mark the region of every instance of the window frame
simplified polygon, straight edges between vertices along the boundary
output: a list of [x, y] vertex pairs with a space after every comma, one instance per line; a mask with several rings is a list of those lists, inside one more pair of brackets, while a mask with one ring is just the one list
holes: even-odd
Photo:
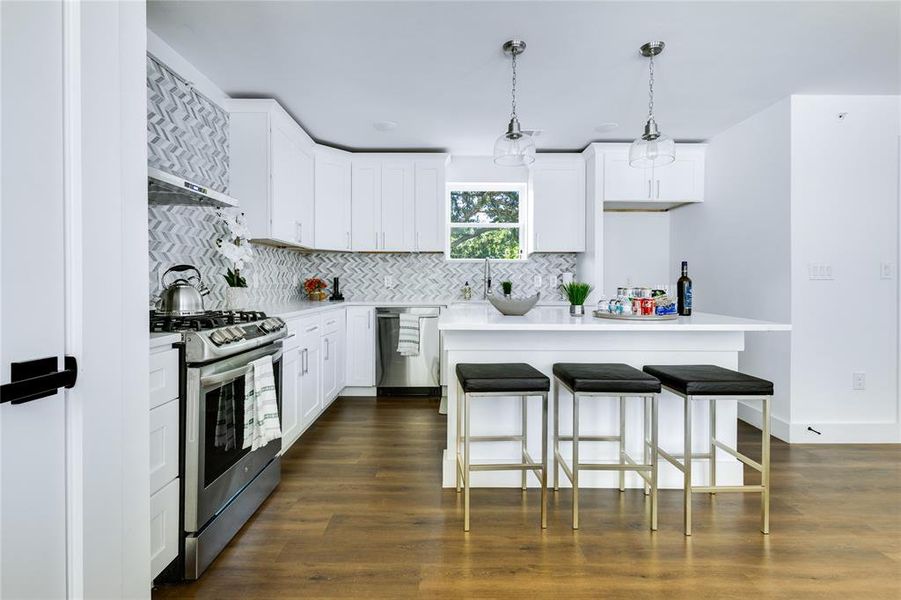
[[[520, 253], [519, 258], [491, 258], [486, 260], [508, 263], [526, 262], [528, 258], [526, 243], [528, 237], [526, 229], [528, 213], [527, 207], [528, 197], [528, 182], [447, 182], [445, 193], [445, 260], [455, 262], [484, 262], [486, 258], [455, 258], [451, 256], [452, 229], [457, 228], [488, 229], [520, 229], [518, 238]], [[458, 191], [479, 191], [495, 192], [514, 191], [519, 193], [518, 221], [514, 223], [456, 223], [452, 221], [452, 212], [451, 193]]]

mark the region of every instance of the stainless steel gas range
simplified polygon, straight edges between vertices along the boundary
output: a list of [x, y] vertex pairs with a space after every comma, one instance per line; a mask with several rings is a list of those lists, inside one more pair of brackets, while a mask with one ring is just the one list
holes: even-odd
[[[168, 578], [197, 579], [280, 482], [280, 440], [274, 440], [257, 450], [243, 449], [245, 380], [253, 361], [266, 356], [271, 357], [280, 416], [282, 405], [282, 342], [286, 335], [285, 322], [279, 318], [267, 318], [263, 313], [210, 311], [198, 317], [166, 317], [151, 315], [151, 331], [180, 331], [182, 335], [182, 353], [181, 452], [183, 544], [179, 558], [168, 571]], [[223, 406], [227, 406], [229, 418], [223, 426]]]

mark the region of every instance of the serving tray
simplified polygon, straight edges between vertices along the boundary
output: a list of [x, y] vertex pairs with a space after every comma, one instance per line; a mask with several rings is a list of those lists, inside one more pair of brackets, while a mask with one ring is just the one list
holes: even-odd
[[595, 310], [592, 313], [594, 317], [604, 319], [630, 321], [664, 321], [677, 320], [679, 316], [678, 314], [663, 315], [636, 315], [632, 314], [626, 315], [621, 315]]

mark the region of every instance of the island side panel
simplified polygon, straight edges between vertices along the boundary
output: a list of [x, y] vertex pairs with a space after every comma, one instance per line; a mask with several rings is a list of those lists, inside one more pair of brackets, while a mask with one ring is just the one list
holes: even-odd
[[[445, 331], [444, 343], [447, 364], [448, 400], [447, 444], [443, 459], [443, 487], [455, 487], [455, 443], [458, 388], [455, 373], [456, 363], [527, 362], [552, 378], [552, 365], [556, 362], [621, 362], [640, 368], [647, 364], [712, 364], [737, 370], [738, 352], [744, 348], [744, 333], [739, 331], [707, 332], [687, 331], [637, 332], [581, 331]], [[472, 435], [517, 434], [521, 417], [519, 397], [480, 399], [473, 402], [471, 427]], [[583, 400], [580, 406], [580, 434], [616, 434], [618, 400], [597, 398]], [[683, 400], [665, 392], [660, 398], [659, 438], [662, 448], [681, 454], [683, 441]], [[472, 461], [513, 462], [519, 457], [519, 443], [472, 443]], [[634, 458], [641, 458], [641, 401], [637, 398], [627, 398], [627, 449]], [[720, 401], [717, 413], [717, 437], [725, 443], [735, 446], [737, 429], [737, 402]], [[473, 472], [472, 487], [520, 487], [520, 475], [513, 471]], [[721, 450], [717, 456], [717, 484], [738, 485], [743, 482], [742, 464]], [[693, 447], [696, 452], [707, 452], [708, 415], [706, 402], [695, 402], [693, 413]], [[529, 399], [529, 452], [536, 460], [540, 455], [540, 398]], [[581, 443], [580, 456], [583, 461], [617, 459], [618, 449], [615, 443]], [[585, 471], [580, 476], [582, 486], [612, 488], [618, 485], [617, 474]], [[659, 480], [661, 488], [682, 488], [682, 474], [661, 459]], [[561, 434], [571, 434], [571, 397], [562, 389], [560, 398]], [[694, 484], [707, 485], [707, 460], [699, 460], [693, 463]], [[551, 393], [549, 404], [548, 449], [551, 458], [553, 424], [553, 397]], [[629, 472], [626, 479], [627, 487], [640, 488], [643, 480]], [[563, 456], [571, 456], [571, 443], [560, 444]], [[537, 478], [529, 476], [529, 486], [538, 487]], [[561, 471], [560, 487], [570, 485]]]

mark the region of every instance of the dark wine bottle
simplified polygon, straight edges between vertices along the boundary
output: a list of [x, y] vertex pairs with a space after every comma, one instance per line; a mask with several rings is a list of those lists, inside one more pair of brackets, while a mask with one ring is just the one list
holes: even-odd
[[682, 261], [681, 266], [681, 276], [677, 282], [677, 306], [678, 314], [682, 316], [690, 316], [692, 312], [692, 281], [688, 276], [688, 268], [687, 261]]

